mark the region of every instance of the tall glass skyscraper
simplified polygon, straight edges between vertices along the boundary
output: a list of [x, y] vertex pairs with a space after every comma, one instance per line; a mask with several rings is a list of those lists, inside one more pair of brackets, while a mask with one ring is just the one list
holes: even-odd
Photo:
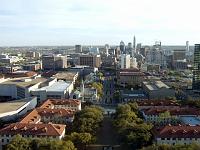
[[194, 57], [194, 61], [193, 76], [193, 90], [200, 90], [200, 44], [195, 44]]

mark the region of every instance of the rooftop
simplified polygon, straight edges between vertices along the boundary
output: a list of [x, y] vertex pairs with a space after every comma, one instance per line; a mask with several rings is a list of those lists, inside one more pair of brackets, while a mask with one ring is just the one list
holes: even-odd
[[62, 79], [70, 81], [73, 81], [75, 76], [77, 75], [77, 72], [60, 72], [54, 75], [54, 77], [58, 79]]
[[24, 99], [12, 101], [4, 102], [0, 103], [0, 114], [9, 112], [18, 110], [20, 108], [25, 105], [25, 104], [31, 100], [31, 98], [26, 98], [28, 99]]
[[82, 103], [81, 102], [80, 100], [68, 99], [60, 99], [62, 100], [54, 99], [49, 99], [43, 103], [40, 107], [41, 108], [51, 108], [55, 105], [73, 105], [78, 106]]
[[166, 84], [161, 81], [156, 81], [150, 82], [144, 81], [143, 83], [148, 89], [152, 91], [153, 90], [158, 90], [162, 88], [164, 88], [169, 89], [170, 87], [166, 85]]
[[154, 133], [155, 137], [164, 138], [200, 138], [200, 126], [195, 126], [185, 125], [171, 126], [173, 125], [168, 125], [166, 126], [165, 126], [161, 128], [154, 129]]
[[14, 135], [18, 134], [25, 135], [48, 136], [60, 136], [62, 135], [64, 131], [66, 126], [65, 125], [55, 124], [38, 124], [20, 123], [13, 123], [4, 128], [0, 130], [0, 134], [3, 135], [3, 134], [10, 135]]
[[1, 84], [5, 84], [16, 85], [22, 87], [30, 87], [38, 83], [47, 81], [47, 79], [45, 78], [38, 78], [34, 79], [28, 78], [17, 78], [15, 79], [11, 79], [1, 83]]
[[158, 114], [163, 113], [167, 111], [170, 112], [170, 115], [187, 115], [185, 116], [194, 115], [200, 115], [200, 110], [196, 108], [181, 107], [177, 108], [178, 107], [174, 108], [173, 107], [171, 108], [157, 108], [153, 107], [145, 110], [143, 110], [144, 112], [144, 114], [149, 115], [160, 115]]
[[146, 100], [142, 101], [137, 101], [137, 104], [140, 106], [179, 106], [179, 105], [176, 101], [170, 100]]
[[64, 91], [69, 87], [71, 83], [60, 80], [60, 81], [53, 83], [52, 85], [43, 87], [38, 89], [34, 89], [34, 91], [40, 91], [55, 92], [60, 92]]
[[70, 110], [62, 109], [63, 108], [58, 109], [44, 108], [36, 108], [20, 121], [22, 123], [36, 123], [40, 122], [41, 118], [41, 117], [56, 116], [64, 117], [68, 118], [69, 117], [73, 117], [74, 115], [74, 111]]

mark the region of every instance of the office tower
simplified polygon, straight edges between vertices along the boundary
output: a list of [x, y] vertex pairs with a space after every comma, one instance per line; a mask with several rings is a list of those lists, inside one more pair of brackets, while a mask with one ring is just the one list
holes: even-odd
[[128, 44], [128, 47], [127, 47], [129, 50], [132, 49], [132, 43], [130, 41]]
[[130, 55], [126, 54], [121, 54], [121, 69], [126, 69], [130, 68]]
[[78, 53], [82, 53], [82, 46], [80, 45], [75, 45], [75, 52]]
[[55, 70], [55, 65], [54, 60], [54, 58], [55, 60], [54, 55], [43, 55], [42, 58], [42, 69], [45, 70]]
[[193, 82], [192, 87], [193, 85], [193, 90], [200, 90], [200, 44], [195, 44], [194, 55], [194, 60], [193, 75]]
[[97, 67], [97, 68], [101, 66], [101, 59], [100, 55], [84, 54], [85, 55], [80, 55], [79, 58], [79, 65], [83, 65], [93, 67]]
[[189, 50], [189, 41], [186, 41], [186, 51], [188, 54]]
[[53, 55], [43, 55], [42, 58], [42, 69], [45, 70], [57, 70], [65, 68], [67, 68], [67, 58], [66, 56], [56, 55], [57, 56]]
[[133, 57], [136, 52], [136, 37], [134, 35], [133, 42], [133, 48], [132, 55]]
[[99, 48], [97, 47], [90, 47], [89, 49], [89, 53], [96, 55], [100, 54], [99, 53]]
[[105, 44], [105, 52], [107, 57], [109, 54], [108, 49], [109, 51], [110, 47], [109, 44]]
[[55, 69], [57, 70], [67, 68], [67, 56], [64, 56], [59, 55], [55, 56], [55, 63], [54, 61], [55, 65]]
[[121, 54], [125, 54], [126, 53], [125, 50], [125, 44], [122, 40], [120, 43], [120, 50]]
[[177, 50], [173, 50], [173, 60], [182, 60], [186, 59], [186, 50], [184, 49], [175, 49]]

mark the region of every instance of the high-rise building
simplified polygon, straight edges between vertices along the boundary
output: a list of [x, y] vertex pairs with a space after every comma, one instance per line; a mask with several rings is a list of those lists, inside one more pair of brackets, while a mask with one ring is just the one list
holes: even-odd
[[82, 46], [80, 45], [75, 45], [75, 52], [78, 53], [82, 53]]
[[189, 41], [186, 41], [186, 51], [188, 54], [189, 50]]
[[135, 52], [136, 54], [136, 37], [134, 35], [133, 42], [133, 48], [132, 55], [133, 57]]
[[130, 68], [130, 55], [126, 54], [121, 54], [121, 69], [126, 69]]
[[45, 70], [55, 70], [54, 57], [54, 55], [43, 55], [42, 58], [42, 69]]
[[194, 60], [193, 75], [193, 83], [192, 87], [193, 85], [193, 90], [200, 90], [200, 44], [195, 44], [194, 55]]
[[122, 40], [120, 43], [120, 50], [121, 54], [125, 54], [126, 53], [125, 48], [125, 44]]
[[186, 50], [184, 49], [175, 49], [177, 50], [173, 50], [173, 60], [182, 60], [186, 59]]
[[86, 55], [80, 55], [79, 58], [79, 65], [84, 65], [92, 67], [97, 67], [97, 68], [101, 66], [101, 59], [100, 55], [94, 55], [90, 54], [88, 55], [84, 54]]
[[65, 68], [67, 68], [67, 58], [66, 56], [56, 55], [57, 56], [53, 55], [43, 55], [42, 58], [42, 69], [45, 70], [57, 70]]

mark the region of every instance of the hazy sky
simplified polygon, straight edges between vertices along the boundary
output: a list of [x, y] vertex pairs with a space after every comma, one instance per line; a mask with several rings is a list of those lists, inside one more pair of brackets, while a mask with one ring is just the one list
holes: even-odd
[[103, 44], [107, 43], [111, 44], [118, 44], [123, 39], [125, 43], [132, 42], [134, 33], [138, 42], [145, 44], [153, 44], [155, 40], [161, 40], [164, 45], [169, 44], [184, 45], [186, 40], [190, 40], [190, 44], [200, 43], [200, 13], [199, 8], [200, 4], [200, 0], [0, 0], [0, 46], [21, 45], [72, 45], [79, 44], [88, 45]]

